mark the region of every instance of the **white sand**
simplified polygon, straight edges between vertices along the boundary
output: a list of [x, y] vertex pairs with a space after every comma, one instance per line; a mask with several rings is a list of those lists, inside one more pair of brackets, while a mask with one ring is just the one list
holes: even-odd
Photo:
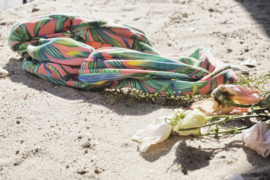
[[[240, 135], [233, 135], [219, 139], [206, 139], [172, 136], [165, 142], [150, 148], [148, 153], [141, 155], [137, 152], [137, 143], [130, 140], [131, 136], [139, 129], [143, 128], [150, 123], [154, 117], [172, 115], [174, 107], [142, 103], [135, 103], [130, 107], [125, 103], [117, 102], [113, 105], [107, 104], [108, 97], [100, 93], [79, 91], [75, 89], [59, 86], [27, 73], [22, 70], [22, 62], [17, 54], [11, 51], [7, 44], [9, 33], [14, 23], [31, 17], [53, 13], [74, 13], [91, 20], [100, 19], [111, 19], [134, 25], [144, 30], [153, 42], [157, 49], [165, 55], [178, 54], [187, 55], [198, 47], [205, 47], [210, 48], [215, 56], [226, 62], [237, 65], [247, 59], [257, 59], [259, 66], [248, 71], [264, 72], [269, 70], [270, 65], [269, 56], [270, 41], [264, 29], [270, 30], [269, 7], [269, 1], [247, 2], [242, 3], [230, 0], [220, 2], [215, 0], [199, 1], [194, 0], [164, 1], [159, 0], [135, 1], [113, 0], [109, 1], [41, 0], [40, 3], [35, 2], [20, 6], [0, 12], [0, 67], [9, 71], [11, 76], [0, 80], [0, 125], [0, 179], [128, 179], [208, 179], [219, 180], [230, 174], [244, 174], [246, 179], [264, 178], [269, 180], [270, 158], [263, 158], [253, 151], [243, 146]], [[40, 10], [32, 13], [34, 7]]]

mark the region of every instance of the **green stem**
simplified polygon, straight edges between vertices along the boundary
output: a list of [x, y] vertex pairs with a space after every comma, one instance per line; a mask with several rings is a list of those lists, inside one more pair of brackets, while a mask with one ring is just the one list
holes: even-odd
[[[201, 128], [210, 126], [221, 123], [222, 122], [226, 122], [235, 120], [239, 120], [248, 118], [257, 117], [268, 117], [268, 115], [251, 115], [235, 116], [226, 115], [222, 115], [221, 114], [222, 118], [225, 118], [223, 117], [226, 116], [225, 119], [222, 119], [215, 121], [211, 123], [205, 125], [201, 127], [197, 127], [185, 129], [178, 129], [178, 131], [187, 131], [196, 129], [200, 129]], [[215, 117], [220, 117], [218, 116], [212, 116]]]
[[251, 106], [251, 110], [255, 112], [259, 110], [267, 110], [267, 108], [266, 107], [260, 108], [262, 107], [254, 109], [254, 106], [255, 108], [257, 104], [253, 104], [255, 105]]
[[[224, 134], [236, 132], [234, 129], [232, 129], [231, 130], [221, 131], [217, 133], [219, 134]], [[199, 134], [198, 136], [203, 136], [216, 135], [216, 132], [212, 132], [212, 133]], [[242, 126], [244, 127], [236, 128], [236, 129], [240, 131], [248, 128], [248, 126]]]
[[228, 106], [231, 106], [244, 108], [248, 108], [253, 106], [253, 104], [237, 104], [226, 100], [222, 100], [224, 101], [222, 102]]

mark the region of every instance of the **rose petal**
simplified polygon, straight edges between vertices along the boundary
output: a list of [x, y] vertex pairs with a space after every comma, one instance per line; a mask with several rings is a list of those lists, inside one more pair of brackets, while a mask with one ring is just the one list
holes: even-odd
[[216, 112], [219, 108], [219, 103], [212, 98], [208, 99], [207, 99], [193, 103], [190, 108], [193, 110], [193, 109], [197, 108], [199, 109], [207, 115], [213, 115], [215, 111]]
[[[255, 90], [243, 87], [236, 85], [227, 84], [225, 85], [221, 85], [214, 89], [212, 93], [211, 92], [212, 97], [213, 97], [224, 103], [224, 99], [225, 100], [232, 102], [236, 104], [253, 104], [258, 103], [261, 99], [258, 95], [258, 90]], [[221, 104], [220, 111], [215, 111], [215, 113], [222, 114], [241, 114], [247, 111], [249, 109], [247, 108], [242, 108], [230, 106], [222, 105]]]
[[250, 95], [255, 93], [257, 94], [259, 93], [258, 90], [255, 90], [244, 87], [238, 86], [239, 85], [225, 84], [227, 85], [223, 85], [222, 91], [225, 92], [227, 92], [232, 95], [237, 96], [241, 96], [241, 97]]
[[222, 106], [222, 107], [219, 112], [217, 112], [218, 114], [223, 115], [227, 115], [231, 114], [236, 115], [240, 115], [248, 111], [249, 108], [242, 108], [230, 106]]
[[234, 103], [243, 104], [254, 104], [261, 100], [261, 99], [263, 99], [256, 94], [251, 94], [243, 97], [239, 96], [233, 96], [232, 99], [234, 102]]
[[138, 141], [140, 143], [139, 150], [142, 154], [142, 152], [146, 152], [151, 145], [165, 141], [170, 135], [173, 128], [173, 126], [165, 122], [165, 118], [157, 118], [154, 122], [150, 124], [143, 130], [139, 130], [132, 138], [132, 140]]
[[270, 131], [268, 127], [268, 124], [264, 122], [259, 122], [259, 123], [254, 125], [250, 128], [246, 130], [243, 130], [241, 135], [242, 139], [245, 144], [245, 146], [257, 151], [257, 153], [264, 157], [266, 157], [269, 155], [270, 151]]

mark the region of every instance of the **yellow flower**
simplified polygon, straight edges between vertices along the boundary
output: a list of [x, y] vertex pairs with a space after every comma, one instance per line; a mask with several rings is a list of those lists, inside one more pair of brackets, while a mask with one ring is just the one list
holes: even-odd
[[[178, 120], [176, 125], [175, 125], [173, 130], [181, 135], [185, 136], [188, 135], [192, 134], [196, 134], [200, 133], [200, 127], [204, 126], [208, 120], [210, 118], [207, 116], [198, 109], [193, 109], [195, 110], [190, 110], [183, 112], [182, 117], [179, 121]], [[195, 128], [198, 127], [198, 129], [190, 130], [180, 130], [182, 129], [186, 129]]]

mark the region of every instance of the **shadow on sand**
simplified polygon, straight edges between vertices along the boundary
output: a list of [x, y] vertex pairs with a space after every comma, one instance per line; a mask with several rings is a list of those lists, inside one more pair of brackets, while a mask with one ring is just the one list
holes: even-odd
[[267, 33], [268, 37], [270, 37], [270, 1], [268, 0], [235, 0], [244, 7], [251, 15], [256, 22], [257, 20], [257, 23], [263, 26], [266, 33]]
[[270, 161], [270, 157], [264, 158], [249, 148], [245, 147], [243, 142], [239, 140], [230, 142], [229, 144], [225, 144], [224, 147], [216, 148], [204, 148], [191, 146], [187, 145], [187, 140], [199, 139], [203, 139], [201, 138], [188, 136], [184, 137], [180, 137], [173, 134], [169, 139], [164, 142], [157, 145], [151, 146], [147, 153], [143, 153], [142, 156], [144, 159], [150, 162], [153, 162], [157, 160], [161, 157], [169, 153], [174, 146], [174, 144], [179, 143], [175, 149], [175, 159], [173, 163], [167, 170], [167, 171], [171, 169], [175, 165], [182, 173], [186, 175], [190, 171], [197, 170], [208, 166], [215, 155], [222, 151], [227, 152], [233, 149], [243, 149], [246, 154], [248, 162], [254, 166], [254, 169], [252, 169], [248, 172], [241, 175], [247, 180], [256, 178], [260, 178], [264, 179], [270, 178], [270, 170], [269, 172], [270, 167], [269, 163]]
[[146, 114], [148, 114], [161, 108], [167, 108], [171, 109], [176, 107], [163, 106], [157, 103], [157, 104], [142, 102], [138, 102], [134, 101], [130, 102], [123, 100], [119, 101], [115, 100], [113, 104], [110, 103], [109, 93], [106, 93], [103, 89], [87, 91], [59, 85], [50, 82], [30, 73], [28, 73], [22, 69], [23, 60], [21, 57], [20, 59], [10, 58], [8, 63], [2, 68], [6, 69], [9, 73], [9, 77], [11, 81], [17, 83], [21, 83], [31, 88], [41, 92], [46, 92], [58, 97], [65, 99], [72, 100], [80, 100], [84, 102], [84, 103], [88, 103], [105, 106], [105, 107], [114, 111], [120, 115], [129, 115], [140, 116]]
[[[167, 171], [171, 169], [174, 165], [177, 165], [177, 168], [181, 166], [181, 170], [183, 174], [188, 174], [188, 171], [191, 171], [203, 168], [209, 165], [209, 163], [212, 157], [217, 153], [222, 150], [224, 149], [222, 148], [206, 148], [208, 149], [198, 147], [188, 146], [186, 142], [186, 141], [195, 139], [198, 140], [203, 138], [188, 136], [182, 136], [172, 135], [171, 137], [164, 142], [156, 145], [151, 146], [147, 153], [143, 153], [142, 156], [145, 160], [152, 162], [157, 161], [160, 157], [164, 156], [170, 152], [173, 147], [176, 149], [175, 152], [175, 159], [173, 163], [167, 170]], [[175, 148], [174, 145], [178, 142], [180, 143]]]

